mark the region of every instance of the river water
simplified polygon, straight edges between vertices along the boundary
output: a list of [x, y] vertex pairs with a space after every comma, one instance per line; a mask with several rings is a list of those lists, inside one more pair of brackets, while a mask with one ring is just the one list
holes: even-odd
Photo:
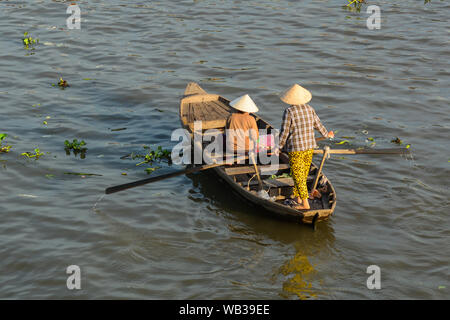
[[[16, 299], [99, 298], [128, 299], [449, 299], [449, 177], [450, 173], [449, 134], [449, 3], [444, 1], [368, 1], [381, 8], [381, 29], [368, 30], [366, 4], [359, 13], [343, 10], [344, 0], [328, 1], [213, 1], [189, 1], [76, 1], [81, 9], [81, 30], [68, 29], [66, 9], [71, 1], [0, 1], [0, 132], [9, 134], [5, 142], [13, 147], [9, 153], [0, 154], [0, 298]], [[142, 146], [172, 148], [177, 142], [170, 141], [171, 132], [179, 127], [178, 106], [187, 82], [196, 81], [206, 90], [231, 99], [248, 92], [260, 108], [260, 115], [279, 128], [284, 107], [277, 95], [296, 81], [313, 93], [312, 104], [327, 129], [336, 131], [337, 140], [327, 143], [336, 148], [368, 146], [375, 142], [375, 148], [398, 147], [390, 141], [397, 137], [411, 146], [412, 156], [332, 156], [325, 164], [325, 173], [337, 189], [338, 205], [330, 221], [318, 224], [317, 230], [263, 216], [206, 173], [179, 177], [102, 197], [106, 187], [148, 177], [138, 159], [120, 158], [132, 152], [146, 152]], [[88, 148], [85, 158], [65, 154], [64, 140], [85, 139]], [[68, 290], [66, 268], [72, 264], [81, 268], [81, 290]], [[381, 289], [368, 290], [366, 283], [370, 264], [381, 268]], [[34, 50], [25, 50], [21, 40], [25, 31], [40, 41]], [[20, 154], [38, 148], [45, 154], [36, 161]], [[183, 168], [162, 163], [153, 175]], [[53, 86], [61, 76], [71, 85], [63, 91]]]

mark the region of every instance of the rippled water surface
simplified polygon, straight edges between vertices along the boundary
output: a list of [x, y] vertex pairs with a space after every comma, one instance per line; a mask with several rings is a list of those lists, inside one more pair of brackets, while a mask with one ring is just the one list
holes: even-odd
[[[0, 298], [239, 299], [449, 299], [449, 177], [450, 173], [449, 134], [449, 4], [445, 1], [368, 1], [381, 7], [381, 30], [367, 30], [365, 6], [360, 13], [348, 12], [341, 7], [347, 1], [214, 1], [77, 1], [81, 9], [81, 30], [69, 30], [66, 25], [68, 1], [0, 1], [0, 133], [7, 133], [11, 152], [0, 155]], [[391, 140], [398, 137], [411, 146], [412, 157], [390, 156], [334, 156], [326, 162], [325, 172], [337, 190], [338, 204], [332, 220], [319, 224], [317, 230], [264, 216], [231, 193], [209, 173], [182, 176], [100, 198], [106, 187], [147, 177], [143, 166], [135, 166], [139, 159], [120, 159], [131, 152], [143, 152], [143, 145], [171, 148], [170, 133], [180, 126], [178, 115], [179, 99], [189, 81], [196, 81], [206, 90], [231, 99], [248, 92], [260, 107], [260, 115], [279, 128], [284, 107], [278, 98], [279, 93], [296, 81], [313, 92], [311, 103], [327, 128], [337, 131], [337, 137], [351, 143], [336, 147], [360, 147], [375, 142], [377, 148], [395, 147]], [[81, 267], [82, 291], [69, 291], [66, 287], [66, 267], [73, 264]], [[88, 149], [85, 159], [65, 154], [64, 139], [85, 139]], [[367, 266], [378, 265], [381, 269], [381, 290], [367, 290]], [[21, 39], [25, 30], [40, 41], [34, 51], [24, 49]], [[45, 154], [38, 160], [26, 159], [21, 153], [38, 147]], [[62, 76], [71, 86], [64, 91], [52, 86]], [[163, 164], [155, 174], [182, 168]], [[74, 172], [98, 175], [69, 175]]]

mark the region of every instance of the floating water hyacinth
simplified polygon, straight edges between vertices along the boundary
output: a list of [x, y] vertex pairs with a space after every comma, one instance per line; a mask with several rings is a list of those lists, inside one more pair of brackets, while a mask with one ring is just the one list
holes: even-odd
[[58, 83], [58, 86], [63, 89], [67, 87], [69, 87], [69, 86], [68, 82], [61, 77], [60, 78], [60, 79]]
[[3, 143], [3, 141], [8, 135], [5, 133], [1, 134], [0, 135], [0, 153], [8, 153], [10, 151], [11, 147], [10, 145], [2, 145]]
[[51, 85], [55, 87], [57, 86], [63, 90], [68, 87], [70, 87], [70, 86], [66, 80], [64, 80], [61, 76], [57, 84], [52, 83], [54, 84]]
[[150, 174], [152, 173], [156, 170], [162, 168], [160, 167], [149, 167], [151, 168], [147, 168], [144, 170], [148, 173], [146, 174]]
[[362, 4], [365, 3], [365, 0], [347, 0], [348, 2], [348, 3], [345, 7], [344, 5], [344, 9], [351, 11], [360, 12], [361, 10]]
[[77, 139], [73, 139], [73, 142], [70, 142], [67, 140], [66, 139], [64, 143], [66, 148], [69, 149], [80, 151], [83, 149], [87, 149], [86, 148], [82, 148], [86, 145], [86, 142], [84, 140], [78, 141]]
[[85, 158], [87, 150], [86, 146], [86, 142], [84, 140], [78, 141], [78, 139], [73, 139], [73, 141], [69, 143], [69, 140], [65, 140], [64, 145], [65, 143], [65, 150], [67, 155], [70, 155], [71, 151], [71, 149], [76, 157], [80, 152], [80, 158], [83, 159]]
[[34, 151], [35, 152], [34, 154], [30, 152], [25, 152], [20, 155], [25, 156], [28, 158], [35, 158], [36, 161], [38, 159], [45, 153], [41, 152], [39, 148], [35, 148]]
[[28, 33], [29, 32], [25, 32], [24, 34], [24, 38], [22, 40], [24, 45], [27, 50], [34, 50], [34, 46], [39, 43], [39, 39], [35, 39], [31, 37]]
[[170, 150], [164, 149], [160, 146], [155, 150], [151, 150], [149, 147], [150, 151], [145, 155], [134, 155], [133, 153], [133, 159], [136, 158], [144, 158], [144, 161], [143, 161], [139, 163], [135, 165], [138, 166], [145, 163], [152, 163], [155, 161], [160, 161], [164, 159], [168, 161], [170, 164], [171, 160], [171, 154]]

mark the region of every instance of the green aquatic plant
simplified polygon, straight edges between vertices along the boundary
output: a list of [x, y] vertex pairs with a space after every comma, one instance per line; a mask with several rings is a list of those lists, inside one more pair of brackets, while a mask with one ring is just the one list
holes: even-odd
[[36, 153], [26, 152], [20, 154], [28, 158], [35, 158], [35, 160], [39, 159], [44, 153], [40, 151], [40, 149], [39, 148], [35, 148], [34, 151]]
[[134, 155], [133, 159], [136, 158], [144, 158], [144, 161], [143, 161], [139, 163], [135, 165], [138, 166], [145, 163], [149, 163], [151, 164], [155, 161], [161, 162], [159, 161], [163, 160], [167, 160], [170, 164], [171, 162], [171, 154], [170, 150], [166, 149], [162, 149], [162, 146], [157, 146], [159, 147], [155, 150], [151, 150], [151, 148], [149, 147], [144, 147], [145, 149], [149, 149], [148, 153], [144, 155]]
[[163, 149], [162, 146], [158, 146], [155, 151], [150, 148], [152, 147], [144, 146], [144, 149], [148, 150], [147, 154], [135, 154], [134, 152], [122, 158], [129, 157], [134, 160], [135, 159], [142, 159], [144, 160], [136, 164], [137, 167], [143, 164], [148, 164], [151, 166], [145, 169], [148, 175], [152, 173], [156, 170], [162, 167], [151, 167], [155, 161], [159, 163], [164, 160], [166, 160], [170, 166], [172, 162], [171, 157], [171, 151], [167, 149]]
[[[391, 140], [391, 144], [392, 143], [399, 145], [402, 145], [403, 143], [403, 142], [400, 138], [396, 137], [395, 139]], [[410, 144], [406, 144], [405, 148], [408, 149], [412, 146]]]
[[64, 140], [66, 141], [64, 142], [67, 149], [70, 149], [80, 151], [83, 149], [87, 149], [86, 148], [82, 148], [86, 145], [86, 142], [84, 140], [78, 141], [78, 139], [73, 139], [73, 142], [69, 142], [68, 140]]
[[148, 173], [146, 174], [150, 174], [152, 173], [158, 169], [162, 168], [158, 166], [159, 167], [150, 167], [145, 169], [145, 171]]
[[5, 144], [7, 145], [3, 145], [3, 141], [8, 135], [5, 133], [1, 134], [0, 135], [0, 153], [8, 153], [10, 151], [11, 147], [12, 146]]
[[86, 144], [85, 140], [78, 141], [78, 139], [73, 139], [72, 143], [69, 140], [65, 140], [64, 145], [65, 143], [65, 147], [66, 155], [70, 155], [72, 150], [73, 152], [76, 157], [79, 153], [81, 159], [84, 159], [87, 151]]
[[365, 0], [347, 0], [348, 2], [348, 4], [342, 7], [345, 9], [349, 11], [356, 12], [360, 12], [361, 10], [362, 4], [365, 3]]
[[63, 90], [68, 87], [70, 87], [70, 86], [66, 80], [64, 80], [61, 76], [57, 84], [52, 83], [54, 84], [51, 85], [55, 87], [57, 86], [61, 89]]
[[68, 82], [61, 77], [60, 78], [60, 79], [58, 83], [58, 86], [62, 88], [64, 88], [69, 87], [69, 86]]
[[34, 50], [34, 46], [39, 43], [39, 39], [35, 39], [31, 37], [28, 33], [29, 32], [25, 32], [24, 34], [24, 38], [22, 38], [22, 39], [24, 45], [27, 50]]

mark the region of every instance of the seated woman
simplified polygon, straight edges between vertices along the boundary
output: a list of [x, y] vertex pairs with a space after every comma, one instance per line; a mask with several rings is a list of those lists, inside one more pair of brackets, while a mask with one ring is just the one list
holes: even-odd
[[250, 97], [247, 94], [230, 102], [230, 106], [231, 106], [238, 111], [228, 116], [226, 128], [227, 128], [226, 135], [226, 150], [227, 154], [235, 154], [242, 155], [251, 151], [255, 151], [259, 135], [255, 118], [248, 113], [253, 113], [258, 111], [259, 109]]

